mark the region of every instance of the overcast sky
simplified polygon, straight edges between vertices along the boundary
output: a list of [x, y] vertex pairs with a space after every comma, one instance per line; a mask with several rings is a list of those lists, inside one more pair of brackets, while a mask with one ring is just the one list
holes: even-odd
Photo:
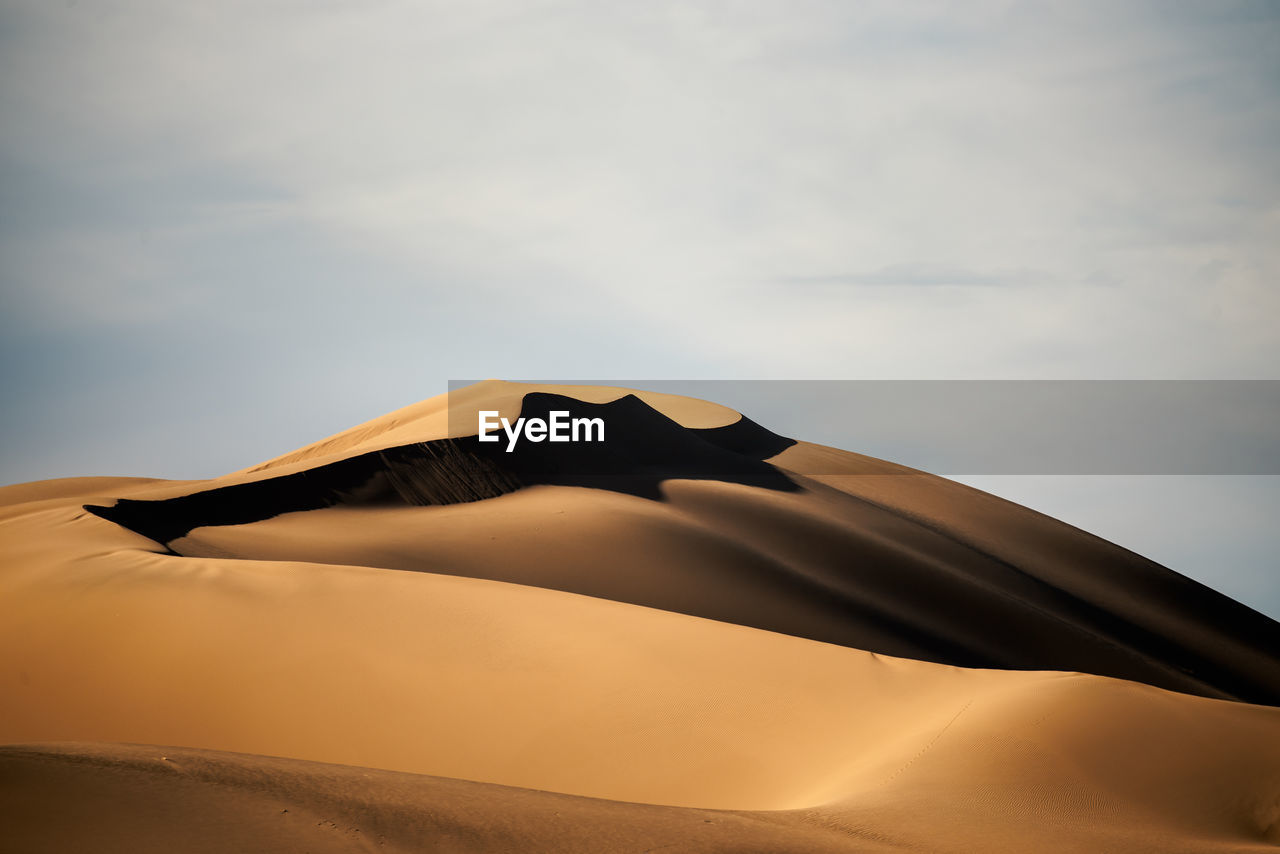
[[[0, 483], [85, 473], [201, 477], [243, 467], [429, 395], [464, 377], [635, 379], [1075, 378], [1280, 379], [1280, 156], [1280, 6], [1273, 2], [845, 2], [500, 2], [0, 0], [0, 380], [4, 396]], [[1245, 535], [1222, 519], [1227, 499], [1183, 500], [1129, 527], [1159, 544], [1162, 516], [1222, 547], [1255, 537], [1234, 559], [1160, 557], [1176, 569], [1212, 579], [1255, 606], [1280, 614], [1280, 585], [1271, 566], [1280, 542], [1261, 520]], [[1042, 482], [1030, 499], [1065, 519], [1096, 511], [1096, 496]], [[1280, 512], [1277, 488], [1252, 482], [1240, 495]]]

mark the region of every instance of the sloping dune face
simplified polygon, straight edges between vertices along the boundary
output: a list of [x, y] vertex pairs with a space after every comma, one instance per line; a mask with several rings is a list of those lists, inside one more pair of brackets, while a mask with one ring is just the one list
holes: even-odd
[[[0, 488], [0, 742], [26, 746], [0, 749], [0, 821], [23, 850], [64, 850], [88, 843], [55, 816], [81, 816], [80, 825], [112, 828], [94, 850], [226, 850], [634, 851], [665, 846], [704, 851], [1054, 850], [1269, 851], [1280, 838], [1280, 628], [1263, 616], [1122, 549], [1018, 506], [917, 471], [781, 437], [716, 404], [618, 389], [486, 383], [410, 407], [265, 464], [203, 483], [91, 478]], [[604, 421], [603, 443], [479, 442], [478, 412], [547, 417], [557, 410]]]

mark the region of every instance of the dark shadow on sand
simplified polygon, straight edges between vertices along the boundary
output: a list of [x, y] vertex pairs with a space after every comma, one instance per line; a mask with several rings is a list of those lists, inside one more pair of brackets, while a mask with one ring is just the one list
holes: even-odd
[[604, 441], [551, 443], [520, 440], [510, 452], [500, 430], [498, 442], [482, 442], [475, 436], [436, 440], [371, 452], [296, 473], [160, 500], [121, 499], [113, 506], [86, 505], [85, 510], [165, 545], [198, 527], [246, 524], [286, 513], [342, 504], [444, 505], [483, 500], [534, 485], [578, 486], [615, 491], [661, 501], [661, 482], [670, 479], [716, 480], [784, 491], [798, 488], [784, 473], [763, 461], [795, 443], [743, 417], [732, 425], [706, 429], [686, 428], [631, 395], [599, 405], [559, 395], [537, 392], [524, 395], [521, 416], [548, 420], [552, 411], [568, 411], [571, 418], [601, 418], [605, 425]]

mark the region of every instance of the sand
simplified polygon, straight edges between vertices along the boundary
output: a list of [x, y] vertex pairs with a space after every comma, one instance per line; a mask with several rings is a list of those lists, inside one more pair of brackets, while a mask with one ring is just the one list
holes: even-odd
[[[459, 406], [519, 413], [525, 385], [490, 382], [416, 405], [276, 460], [205, 483], [90, 477], [0, 488], [0, 744], [0, 834], [14, 851], [104, 850], [785, 851], [1263, 851], [1280, 843], [1280, 691], [1274, 622], [1118, 547], [988, 495], [880, 461], [800, 443], [769, 457], [794, 488], [702, 478], [661, 480], [659, 501], [625, 490], [538, 483], [473, 502], [426, 507], [347, 493], [322, 506], [232, 525], [203, 525], [163, 544], [83, 509], [126, 499], [153, 501], [260, 482], [451, 434]], [[656, 395], [644, 401], [695, 433], [734, 424], [736, 413], [702, 402]], [[603, 404], [626, 389], [536, 388]]]

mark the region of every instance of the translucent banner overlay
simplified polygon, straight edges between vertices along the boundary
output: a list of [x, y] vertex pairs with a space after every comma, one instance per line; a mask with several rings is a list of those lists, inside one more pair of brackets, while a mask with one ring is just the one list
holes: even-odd
[[[538, 384], [607, 386], [692, 397], [732, 408], [768, 430], [793, 439], [827, 445], [942, 475], [1280, 475], [1280, 381], [1166, 380], [943, 381], [641, 380], [538, 380]], [[477, 407], [460, 391], [475, 381], [451, 381], [450, 436], [477, 434]], [[662, 429], [648, 420], [609, 425], [606, 418], [606, 440], [615, 444], [635, 439], [634, 432]], [[559, 455], [564, 464], [573, 465], [574, 453]], [[572, 389], [558, 390], [572, 402]], [[837, 473], [812, 470], [805, 474]], [[580, 414], [599, 415], [598, 409]]]

